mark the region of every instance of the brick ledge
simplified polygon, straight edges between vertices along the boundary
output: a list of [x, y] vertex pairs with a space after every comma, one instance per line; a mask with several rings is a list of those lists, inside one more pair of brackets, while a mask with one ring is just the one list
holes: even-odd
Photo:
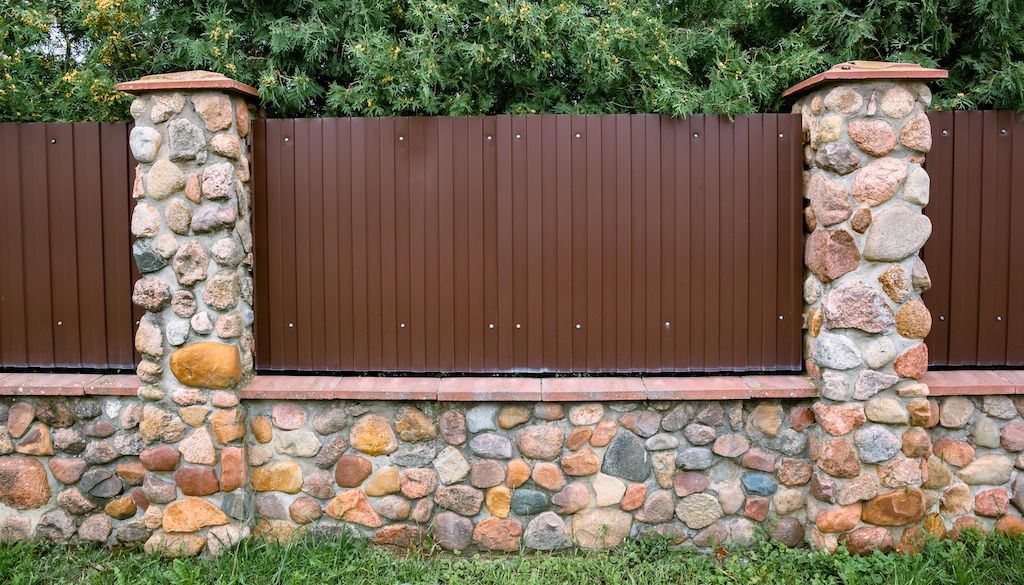
[[[802, 375], [710, 376], [684, 377], [659, 376], [639, 377], [575, 377], [541, 378], [519, 377], [398, 377], [287, 375], [261, 375], [240, 392], [242, 399], [345, 400], [527, 401], [698, 400], [729, 400], [757, 398], [813, 398], [818, 394], [810, 380]], [[134, 396], [140, 383], [136, 376], [77, 373], [0, 373], [0, 396]], [[930, 386], [931, 396], [976, 395], [1024, 395], [1024, 370], [955, 370], [930, 372], [922, 380]]]

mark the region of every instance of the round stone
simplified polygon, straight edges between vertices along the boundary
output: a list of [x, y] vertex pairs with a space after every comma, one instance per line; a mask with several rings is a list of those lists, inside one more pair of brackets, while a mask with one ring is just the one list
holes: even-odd
[[185, 188], [184, 174], [178, 166], [166, 159], [160, 159], [153, 164], [150, 170], [145, 176], [148, 195], [156, 200], [162, 200]]
[[134, 207], [131, 223], [131, 231], [134, 236], [141, 238], [150, 238], [155, 236], [160, 232], [161, 218], [159, 210], [152, 206], [146, 203], [139, 203]]
[[839, 86], [831, 90], [824, 98], [824, 105], [827, 109], [844, 114], [854, 114], [860, 111], [863, 105], [863, 97], [855, 90], [849, 87]]
[[886, 208], [876, 215], [871, 227], [868, 231], [863, 253], [865, 258], [869, 260], [893, 262], [901, 260], [915, 253], [924, 245], [931, 233], [932, 225], [929, 218], [917, 211], [903, 205]]
[[815, 230], [807, 239], [805, 250], [805, 263], [809, 270], [823, 282], [829, 282], [858, 268], [860, 263], [860, 255], [856, 243], [850, 233], [842, 229], [830, 230]]
[[147, 163], [154, 161], [156, 159], [162, 140], [161, 134], [156, 130], [152, 128], [141, 126], [137, 126], [132, 129], [129, 139], [129, 144], [133, 155], [138, 162]]
[[919, 152], [926, 153], [930, 150], [932, 145], [931, 126], [930, 122], [926, 114], [922, 112], [912, 117], [903, 127], [900, 132], [899, 138], [901, 143], [905, 146], [911, 149]]
[[916, 103], [916, 97], [908, 90], [900, 86], [896, 86], [886, 91], [883, 95], [879, 105], [882, 113], [889, 117], [898, 119], [906, 117], [913, 111]]
[[912, 339], [924, 339], [930, 331], [932, 321], [930, 313], [923, 302], [915, 299], [908, 302], [901, 308], [896, 317], [896, 322], [897, 332], [903, 336]]
[[682, 498], [676, 507], [676, 514], [690, 529], [699, 529], [710, 525], [724, 515], [721, 506], [715, 497], [704, 493], [697, 493]]

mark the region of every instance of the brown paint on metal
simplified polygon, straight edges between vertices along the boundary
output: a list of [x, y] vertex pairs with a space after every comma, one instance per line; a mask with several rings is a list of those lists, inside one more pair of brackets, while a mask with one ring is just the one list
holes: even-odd
[[4, 253], [0, 259], [0, 367], [23, 368], [126, 370], [134, 369], [132, 287], [133, 279], [130, 249], [130, 196], [134, 163], [127, 151], [128, 124], [29, 124], [0, 124], [0, 151], [3, 161], [3, 177], [0, 181], [0, 211]]
[[1024, 241], [1017, 226], [1024, 222], [1024, 127], [1017, 113], [1000, 111], [966, 112], [930, 112], [933, 142], [926, 164], [931, 180], [930, 203], [924, 210], [932, 221], [932, 234], [922, 253], [932, 279], [932, 288], [924, 293], [924, 299], [932, 314], [933, 326], [927, 341], [932, 366], [1024, 366], [1024, 256], [1020, 251]]
[[742, 116], [735, 121], [706, 115], [679, 121], [658, 116], [551, 116], [516, 117], [269, 120], [256, 123], [255, 137], [265, 169], [256, 169], [257, 235], [257, 255], [258, 367], [263, 370], [469, 372], [799, 371], [801, 364], [799, 307], [801, 264], [799, 225], [800, 146], [794, 138], [799, 136], [800, 118], [792, 115]]

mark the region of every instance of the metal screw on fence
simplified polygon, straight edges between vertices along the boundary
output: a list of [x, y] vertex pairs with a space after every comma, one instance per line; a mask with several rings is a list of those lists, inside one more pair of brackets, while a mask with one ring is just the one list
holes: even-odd
[[57, 326], [61, 326], [63, 325], [63, 321], [62, 320], [58, 320], [57, 322]]
[[1003, 128], [999, 130], [1001, 135], [1006, 135], [1008, 134], [1008, 130], [1006, 128]]
[[784, 139], [784, 133], [779, 133], [778, 136], [779, 139]]
[[580, 133], [576, 133], [575, 136], [576, 139], [580, 139], [582, 136], [582, 134]]
[[695, 132], [692, 135], [692, 136], [694, 139], [698, 139], [699, 137], [699, 133]]
[[290, 138], [288, 137], [284, 137], [284, 142], [286, 143], [290, 142]]
[[669, 329], [671, 327], [671, 323], [669, 321], [665, 321], [667, 322], [664, 322], [664, 327], [665, 329]]
[[580, 330], [582, 327], [582, 325], [578, 323], [575, 325], [575, 329], [578, 330]]
[[493, 323], [489, 323], [488, 326], [489, 329], [493, 329], [495, 328], [495, 324]]
[[521, 327], [522, 327], [520, 323], [516, 323], [515, 328], [517, 329], [521, 329]]
[[782, 315], [778, 315], [778, 320], [784, 320], [784, 316]]
[[494, 138], [490, 135], [489, 134], [486, 138], [487, 141], [492, 141], [493, 139]]
[[516, 140], [521, 139], [521, 134], [518, 134], [518, 132], [515, 136]]
[[940, 321], [944, 321], [945, 320], [945, 316], [944, 315], [940, 315], [939, 318]]
[[404, 142], [405, 139], [404, 136], [399, 136], [398, 139], [399, 142]]
[[399, 327], [403, 329], [406, 328], [406, 323], [402, 322], [404, 323], [400, 323]]
[[1002, 317], [1000, 316], [996, 316], [996, 320], [998, 321], [1002, 321]]
[[949, 134], [949, 130], [947, 129], [943, 129], [941, 132], [942, 136], [948, 136]]
[[294, 323], [290, 323], [292, 322], [288, 323], [288, 327], [290, 328], [294, 328]]
[[51, 138], [50, 140], [50, 144], [56, 144], [56, 142], [57, 142], [55, 138]]

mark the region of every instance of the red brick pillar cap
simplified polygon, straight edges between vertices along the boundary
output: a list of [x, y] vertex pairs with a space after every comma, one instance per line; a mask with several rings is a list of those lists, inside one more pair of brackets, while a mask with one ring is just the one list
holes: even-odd
[[133, 94], [140, 94], [155, 91], [198, 90], [216, 90], [231, 93], [235, 93], [245, 97], [258, 99], [259, 95], [256, 88], [229, 78], [221, 74], [208, 71], [198, 70], [165, 74], [147, 75], [137, 80], [119, 83], [115, 86], [118, 90]]
[[826, 71], [811, 77], [789, 88], [783, 92], [782, 97], [788, 97], [801, 93], [827, 83], [845, 80], [892, 79], [911, 80], [932, 80], [948, 78], [948, 71], [941, 69], [925, 68], [918, 64], [871, 61], [848, 61], [834, 66]]

